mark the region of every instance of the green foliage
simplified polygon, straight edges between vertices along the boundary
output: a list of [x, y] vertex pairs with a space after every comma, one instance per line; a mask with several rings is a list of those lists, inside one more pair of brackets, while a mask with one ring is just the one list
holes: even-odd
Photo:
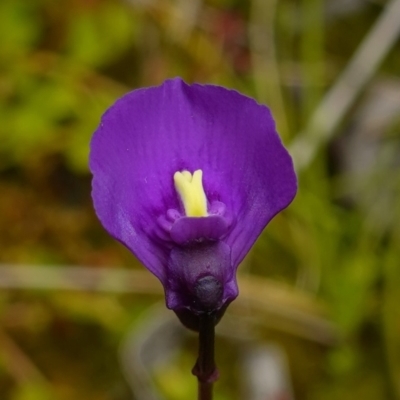
[[3, 69], [7, 63], [25, 55], [31, 50], [37, 42], [40, 34], [40, 23], [36, 8], [32, 3], [21, 0], [3, 0], [0, 5], [0, 34], [2, 38], [0, 45], [0, 51], [1, 57], [0, 65]]
[[67, 53], [72, 61], [91, 67], [99, 67], [109, 65], [127, 51], [132, 44], [135, 32], [135, 22], [134, 14], [115, 2], [102, 2], [97, 7], [95, 12], [89, 8], [81, 10], [73, 10], [73, 14], [69, 20], [66, 43]]
[[49, 391], [47, 387], [42, 384], [33, 384], [29, 383], [27, 384], [23, 384], [18, 387], [13, 394], [11, 398], [13, 400], [51, 400], [53, 397]]

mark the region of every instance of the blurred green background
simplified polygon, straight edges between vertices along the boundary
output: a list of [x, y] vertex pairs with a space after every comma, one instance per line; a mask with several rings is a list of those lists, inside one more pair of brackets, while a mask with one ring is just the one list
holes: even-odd
[[[178, 342], [172, 355], [166, 353], [171, 344], [152, 326], [165, 318], [173, 325], [174, 316], [164, 310], [161, 286], [131, 255], [102, 229], [93, 212], [90, 195], [90, 176], [87, 165], [89, 140], [103, 112], [114, 100], [133, 88], [159, 84], [168, 77], [181, 76], [188, 82], [208, 82], [234, 88], [271, 107], [283, 140], [295, 158], [299, 180], [299, 193], [292, 205], [269, 225], [240, 269], [240, 297], [230, 308], [217, 336], [217, 360], [222, 376], [216, 387], [216, 399], [251, 399], [241, 367], [250, 347], [275, 344], [286, 357], [282, 371], [296, 400], [400, 399], [400, 201], [400, 82], [399, 1], [368, 0], [119, 0], [0, 0], [0, 400], [95, 400], [151, 399], [138, 389], [149, 385], [167, 399], [195, 399], [196, 382], [190, 371], [196, 357], [196, 336], [182, 333], [172, 335]], [[146, 361], [146, 339], [156, 346], [164, 361]], [[130, 345], [135, 353], [136, 365], [126, 367]]]

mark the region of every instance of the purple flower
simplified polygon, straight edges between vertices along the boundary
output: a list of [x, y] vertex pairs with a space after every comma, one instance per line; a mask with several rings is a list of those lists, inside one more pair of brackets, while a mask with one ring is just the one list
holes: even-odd
[[196, 325], [186, 321], [205, 312], [217, 312], [221, 315], [231, 301], [237, 297], [236, 269], [268, 222], [280, 211], [289, 205], [296, 193], [296, 179], [291, 159], [275, 130], [274, 122], [268, 108], [235, 91], [212, 85], [188, 84], [177, 78], [165, 81], [161, 86], [132, 91], [117, 101], [104, 115], [91, 143], [90, 168], [93, 174], [93, 189], [92, 194], [97, 215], [110, 234], [130, 249], [137, 257], [163, 284], [168, 308], [174, 310], [187, 325]]

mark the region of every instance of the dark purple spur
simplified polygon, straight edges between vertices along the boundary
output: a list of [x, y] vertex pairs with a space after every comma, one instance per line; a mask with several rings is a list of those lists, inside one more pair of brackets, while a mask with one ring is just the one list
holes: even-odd
[[296, 193], [297, 185], [292, 161], [275, 130], [275, 124], [268, 108], [235, 91], [212, 85], [188, 85], [179, 78], [164, 81], [161, 86], [132, 91], [117, 101], [104, 115], [91, 143], [90, 168], [93, 174], [93, 201], [99, 219], [110, 234], [129, 248], [144, 265], [160, 280], [164, 287], [167, 307], [175, 311], [187, 326], [196, 329], [196, 318], [203, 313], [215, 312], [221, 316], [227, 306], [238, 294], [236, 279], [236, 269], [268, 222], [280, 211], [289, 205]]

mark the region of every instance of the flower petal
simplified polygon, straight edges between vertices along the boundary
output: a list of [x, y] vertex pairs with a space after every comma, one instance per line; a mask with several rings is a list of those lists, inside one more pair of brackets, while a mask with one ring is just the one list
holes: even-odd
[[233, 219], [229, 233], [222, 239], [231, 249], [232, 269], [236, 268], [271, 218], [291, 202], [296, 192], [296, 179], [291, 159], [275, 130], [275, 125], [268, 108], [235, 91], [212, 85], [187, 85], [180, 78], [166, 81], [162, 86], [136, 90], [119, 99], [104, 115], [91, 143], [90, 168], [93, 174], [93, 196], [96, 212], [106, 229], [133, 252], [143, 264], [164, 282], [166, 278], [166, 266], [172, 244], [164, 240], [157, 232], [160, 228], [157, 222], [169, 209], [184, 211], [175, 189], [173, 180], [174, 172], [202, 170], [204, 190], [209, 204], [222, 202]]
[[229, 227], [229, 224], [227, 220], [221, 216], [217, 215], [212, 215], [206, 218], [195, 218], [183, 217], [177, 220], [171, 227], [170, 232], [171, 238], [176, 244], [183, 245], [196, 241], [214, 241], [218, 240], [225, 235]]

